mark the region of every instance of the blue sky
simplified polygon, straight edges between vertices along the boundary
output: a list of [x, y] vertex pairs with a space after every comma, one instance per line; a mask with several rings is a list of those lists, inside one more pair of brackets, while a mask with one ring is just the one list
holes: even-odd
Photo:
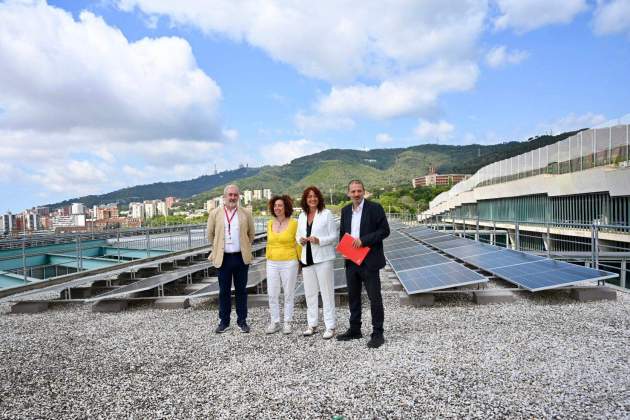
[[362, 0], [301, 2], [123, 0], [79, 1], [10, 1], [0, 1], [0, 211], [13, 211], [86, 194], [107, 192], [131, 185], [193, 178], [212, 171], [236, 168], [240, 163], [256, 166], [287, 163], [294, 158], [329, 148], [364, 148], [401, 147], [425, 143], [456, 144], [489, 144], [610, 123], [629, 114], [630, 87], [630, 0], [534, 0], [376, 1]]

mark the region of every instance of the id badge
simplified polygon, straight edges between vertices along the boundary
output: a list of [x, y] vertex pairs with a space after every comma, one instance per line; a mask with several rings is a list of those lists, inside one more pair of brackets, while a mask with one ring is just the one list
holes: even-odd
[[228, 245], [232, 245], [233, 243], [231, 236], [232, 235], [227, 235], [229, 236], [226, 236], [225, 240], [225, 244]]

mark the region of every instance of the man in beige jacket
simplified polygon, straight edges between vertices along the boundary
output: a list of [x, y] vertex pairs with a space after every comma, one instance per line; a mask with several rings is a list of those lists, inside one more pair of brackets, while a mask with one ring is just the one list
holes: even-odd
[[238, 186], [234, 185], [227, 185], [224, 190], [224, 205], [213, 210], [209, 213], [207, 227], [209, 243], [212, 244], [212, 252], [208, 258], [218, 270], [219, 291], [219, 315], [220, 323], [214, 332], [222, 333], [229, 328], [231, 309], [231, 288], [233, 279], [235, 291], [237, 323], [242, 333], [248, 333], [250, 329], [246, 322], [247, 314], [247, 293], [246, 289], [248, 270], [252, 257], [252, 245], [255, 234], [253, 218], [251, 212], [239, 207], [240, 193]]

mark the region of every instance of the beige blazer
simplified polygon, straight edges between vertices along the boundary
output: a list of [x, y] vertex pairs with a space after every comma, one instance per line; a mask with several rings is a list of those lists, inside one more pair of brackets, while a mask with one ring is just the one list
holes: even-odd
[[[209, 212], [207, 227], [208, 239], [210, 244], [212, 244], [212, 250], [208, 258], [216, 268], [220, 268], [223, 262], [225, 238], [225, 229], [224, 212], [223, 205]], [[239, 225], [239, 240], [243, 260], [245, 264], [250, 264], [252, 260], [252, 245], [255, 235], [255, 229], [252, 215], [250, 211], [237, 207]]]

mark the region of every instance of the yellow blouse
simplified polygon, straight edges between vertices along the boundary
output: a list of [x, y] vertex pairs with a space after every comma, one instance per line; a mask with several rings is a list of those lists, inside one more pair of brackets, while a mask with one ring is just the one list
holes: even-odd
[[297, 220], [291, 218], [286, 229], [279, 233], [274, 232], [272, 228], [273, 219], [269, 219], [267, 227], [267, 235], [266, 256], [267, 260], [280, 261], [297, 260], [301, 252], [301, 247], [297, 244], [295, 239], [298, 225]]

